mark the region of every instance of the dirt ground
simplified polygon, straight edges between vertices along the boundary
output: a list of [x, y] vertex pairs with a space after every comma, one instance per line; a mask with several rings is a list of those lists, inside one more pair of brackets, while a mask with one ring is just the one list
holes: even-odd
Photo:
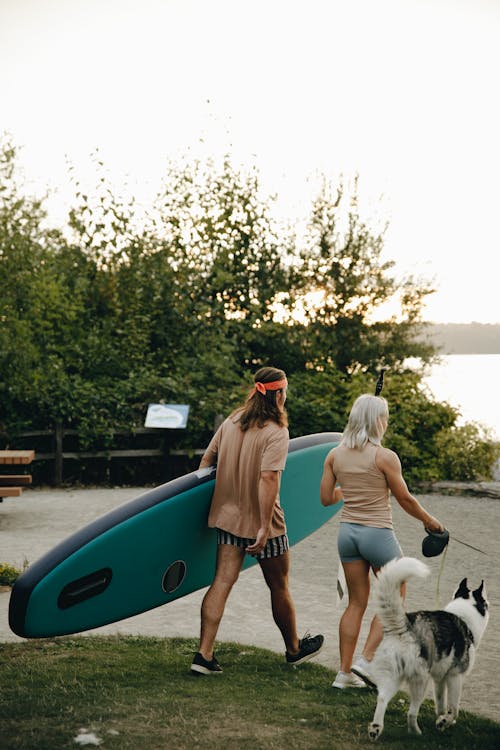
[[[498, 623], [500, 607], [500, 500], [487, 497], [455, 497], [433, 494], [418, 496], [421, 503], [444, 523], [452, 535], [483, 550], [483, 555], [451, 539], [439, 585], [439, 606], [445, 606], [463, 576], [475, 587], [484, 579], [490, 604], [490, 623], [480, 646], [474, 670], [467, 680], [463, 691], [462, 708], [500, 722], [500, 631]], [[5, 499], [0, 505], [0, 561], [20, 567], [27, 561], [31, 563], [67, 536], [102, 514], [142, 493], [142, 488], [47, 490], [26, 490], [20, 498]], [[334, 670], [338, 668], [338, 623], [345, 604], [337, 604], [336, 585], [338, 559], [336, 544], [338, 521], [337, 515], [315, 533], [292, 548], [291, 588], [296, 606], [299, 637], [308, 629], [313, 635], [321, 631], [325, 636], [325, 646], [317, 661]], [[279, 652], [284, 651], [280, 635], [272, 619], [268, 592], [257, 567], [242, 574], [231, 595], [219, 632], [219, 638], [266, 648]], [[199, 611], [204, 589], [159, 608], [96, 630], [91, 633], [197, 637], [199, 630]], [[438, 576], [442, 561], [442, 556], [426, 560], [431, 569], [431, 576], [425, 581], [413, 582], [408, 586], [407, 609], [435, 608]], [[421, 558], [421, 543], [424, 533], [421, 524], [408, 516], [394, 503], [395, 530], [405, 554]], [[8, 627], [9, 589], [0, 592], [0, 641], [22, 641]], [[360, 636], [365, 637], [370, 617], [370, 606]]]

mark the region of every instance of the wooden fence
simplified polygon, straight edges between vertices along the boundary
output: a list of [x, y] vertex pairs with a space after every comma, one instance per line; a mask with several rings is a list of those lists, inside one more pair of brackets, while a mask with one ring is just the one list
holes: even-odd
[[[149, 443], [146, 447], [137, 448], [131, 447], [106, 449], [93, 451], [68, 449], [68, 442], [77, 443], [79, 434], [76, 430], [65, 428], [61, 422], [57, 422], [53, 429], [25, 431], [16, 435], [8, 441], [17, 448], [21, 445], [35, 449], [34, 465], [50, 461], [51, 469], [51, 484], [58, 486], [64, 483], [65, 467], [69, 462], [81, 462], [103, 459], [109, 463], [117, 459], [127, 459], [136, 460], [154, 458], [165, 462], [165, 466], [170, 465], [170, 471], [166, 472], [165, 479], [169, 479], [194, 469], [205, 448], [177, 449], [172, 447], [173, 430], [145, 428], [136, 428], [132, 433], [114, 432], [115, 444], [122, 440], [128, 443], [139, 441]], [[214, 422], [214, 430], [221, 423], [222, 419], [219, 415]], [[3, 443], [8, 442], [4, 438]]]

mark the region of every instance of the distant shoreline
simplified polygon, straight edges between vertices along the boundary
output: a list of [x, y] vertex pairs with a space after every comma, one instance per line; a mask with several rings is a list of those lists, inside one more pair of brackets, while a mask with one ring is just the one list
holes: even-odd
[[469, 324], [460, 324], [450, 323], [446, 324], [426, 323], [421, 338], [433, 344], [441, 354], [500, 354], [500, 324], [483, 324], [474, 322]]

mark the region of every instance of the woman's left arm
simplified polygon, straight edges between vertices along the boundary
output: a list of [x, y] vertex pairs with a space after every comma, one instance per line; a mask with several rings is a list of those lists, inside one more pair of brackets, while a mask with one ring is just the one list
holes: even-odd
[[342, 500], [342, 493], [341, 489], [336, 487], [336, 477], [334, 471], [333, 461], [334, 459], [332, 449], [327, 456], [324, 463], [323, 473], [320, 485], [320, 499], [323, 506], [333, 505]]

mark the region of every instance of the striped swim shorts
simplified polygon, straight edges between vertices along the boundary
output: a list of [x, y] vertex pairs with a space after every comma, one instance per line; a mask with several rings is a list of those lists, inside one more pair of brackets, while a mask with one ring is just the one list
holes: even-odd
[[[265, 559], [278, 557], [289, 550], [289, 542], [286, 532], [285, 534], [269, 539], [261, 553], [254, 556], [258, 559]], [[239, 547], [244, 549], [255, 542], [255, 538], [243, 538], [221, 529], [217, 528], [217, 545], [225, 544]]]

